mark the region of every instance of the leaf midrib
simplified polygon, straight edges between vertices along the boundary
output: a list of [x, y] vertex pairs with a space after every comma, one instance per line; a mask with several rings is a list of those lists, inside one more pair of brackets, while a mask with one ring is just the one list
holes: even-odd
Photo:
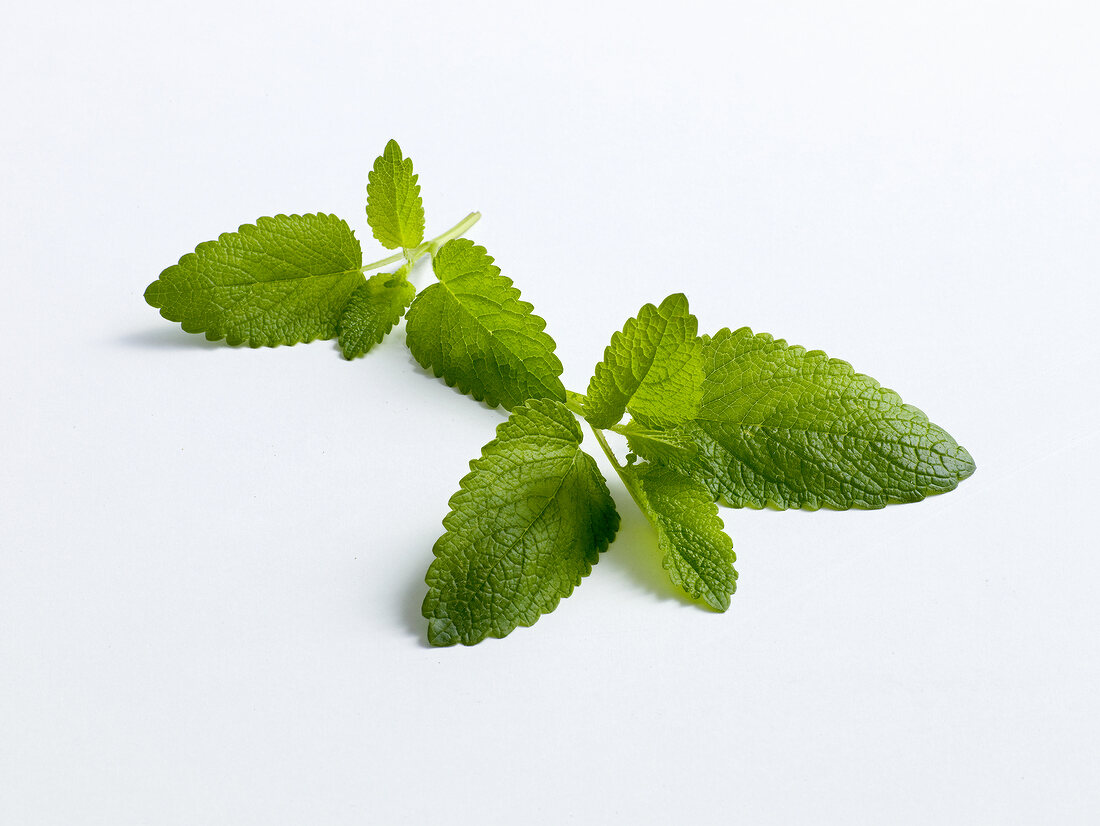
[[[502, 338], [498, 336], [496, 332], [481, 322], [480, 318], [465, 306], [458, 293], [452, 290], [448, 282], [464, 275], [472, 274], [470, 271], [445, 280], [441, 279], [437, 282], [452, 299], [454, 304], [472, 321], [474, 325], [488, 333], [491, 339], [496, 342], [518, 363], [526, 366], [526, 360], [509, 347]], [[553, 388], [547, 386], [541, 377], [529, 370], [525, 371], [534, 378], [543, 389], [550, 392]], [[488, 296], [478, 296], [484, 300], [492, 301], [499, 311], [506, 312], [502, 303]], [[552, 369], [553, 364], [547, 360], [543, 354], [539, 353], [534, 356], [546, 366]], [[518, 316], [524, 320], [533, 314], [529, 311]], [[522, 335], [529, 338], [523, 330], [512, 330]], [[506, 393], [501, 393], [498, 401], [502, 401]], [[525, 399], [520, 399], [515, 403], [522, 403]], [[499, 273], [491, 278], [500, 278]], [[505, 289], [513, 289], [509, 286]]]
[[[658, 307], [655, 311], [659, 324], [658, 336], [652, 353], [647, 361], [643, 358], [644, 367], [643, 374], [638, 378], [636, 386], [632, 392], [625, 397], [625, 409], [630, 410], [631, 403], [645, 383], [653, 369], [666, 337], [671, 318], [662, 317]], [[636, 335], [643, 336], [640, 319], [635, 324]], [[628, 347], [627, 358], [632, 360]], [[628, 367], [628, 372], [633, 373]]]
[[[471, 595], [481, 595], [488, 580], [503, 560], [527, 535], [535, 523], [539, 521], [550, 505], [557, 497], [566, 479], [572, 472], [581, 453], [581, 449], [577, 445], [569, 462], [569, 466], [561, 476], [553, 492], [529, 521], [520, 534], [513, 542], [501, 549], [481, 580], [476, 587], [471, 589]], [[491, 624], [494, 615], [492, 599], [488, 603]]]
[[[709, 594], [717, 602], [723, 601], [719, 593], [702, 573], [691, 555], [685, 555], [671, 537], [671, 531], [655, 524], [658, 533], [663, 535], [671, 551], [688, 565], [695, 574], [698, 581], [702, 586], [702, 590]], [[683, 519], [675, 519], [681, 531], [700, 541], [700, 545], [706, 544], [709, 538], [700, 531], [694, 529]], [[650, 495], [645, 494], [647, 504], [653, 521], [660, 521]], [[662, 562], [665, 570], [671, 572], [671, 566], [675, 565], [668, 550]], [[690, 492], [685, 492], [684, 498], [693, 502], [699, 502], [690, 496]], [[667, 519], [674, 520], [673, 516], [669, 513]], [[643, 480], [642, 488], [644, 494], [645, 484]], [[704, 597], [703, 601], [710, 605]], [[728, 598], [730, 594], [723, 594]]]
[[[361, 269], [354, 267], [346, 270], [321, 273], [308, 273], [303, 275], [279, 277], [261, 280], [257, 279], [235, 283], [212, 283], [211, 288], [216, 289], [226, 289], [238, 287], [250, 287], [258, 285], [271, 284], [289, 281], [300, 281], [314, 279], [335, 279], [354, 274], [362, 275]], [[223, 262], [222, 266], [231, 267], [228, 263]]]

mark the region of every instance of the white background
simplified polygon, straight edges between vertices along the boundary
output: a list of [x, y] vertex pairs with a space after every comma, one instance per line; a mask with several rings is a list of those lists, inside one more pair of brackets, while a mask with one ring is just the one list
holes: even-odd
[[[685, 823], [1095, 823], [1100, 817], [1100, 618], [1095, 530], [1100, 229], [1100, 33], [1086, 3], [583, 3], [25, 3], [7, 11], [0, 37], [0, 207], [5, 345], [0, 368], [0, 823], [9, 824]], [[571, 388], [582, 390], [609, 337], [641, 304], [685, 291], [705, 331], [745, 324], [846, 359], [922, 408], [973, 453], [979, 470], [954, 493], [872, 513], [722, 511], [739, 557], [740, 588], [723, 616], [686, 603], [663, 578], [651, 533], [615, 478], [609, 482], [624, 518], [619, 539], [576, 593], [533, 627], [468, 649], [426, 647], [422, 580], [451, 492], [503, 416], [443, 386], [411, 361], [400, 329], [370, 356], [348, 364], [330, 342], [266, 350], [232, 348], [183, 333], [142, 302], [144, 286], [197, 243], [273, 212], [331, 211], [346, 217], [375, 258], [363, 211], [369, 164], [392, 135], [419, 171], [431, 235], [478, 208], [485, 216], [473, 232], [548, 322]]]

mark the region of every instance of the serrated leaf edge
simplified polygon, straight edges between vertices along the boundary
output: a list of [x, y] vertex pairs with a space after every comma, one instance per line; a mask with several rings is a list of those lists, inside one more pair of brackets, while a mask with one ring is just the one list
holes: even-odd
[[[634, 392], [627, 397], [623, 405], [623, 410], [614, 421], [601, 418], [588, 411], [593, 405], [594, 388], [604, 374], [611, 370], [609, 362], [616, 351], [616, 347], [622, 343], [629, 328], [634, 331], [640, 323], [643, 313], [651, 313], [662, 322], [661, 333], [662, 339], [674, 317], [661, 315], [661, 309], [670, 302], [681, 304], [687, 318], [694, 319], [685, 293], [674, 293], [664, 298], [658, 306], [650, 302], [644, 305], [617, 330], [612, 333], [610, 343], [605, 347], [602, 359], [595, 367], [587, 390], [585, 408], [585, 418], [594, 427], [608, 429], [621, 421], [626, 412], [636, 415], [631, 408], [631, 402], [653, 368], [657, 353], [656, 349], [648, 362]], [[621, 391], [613, 375], [610, 382], [616, 391]], [[703, 343], [700, 337], [696, 335], [696, 347], [701, 349]], [[628, 351], [629, 347], [622, 347]]]
[[[770, 497], [763, 500], [736, 501], [703, 482], [719, 504], [734, 508], [818, 511], [822, 509], [841, 511], [856, 509], [863, 510], [879, 510], [889, 505], [910, 504], [922, 501], [927, 497], [950, 492], [976, 471], [976, 464], [968, 450], [957, 442], [945, 429], [933, 422], [922, 409], [905, 402], [897, 391], [884, 386], [874, 377], [858, 372], [847, 360], [831, 357], [821, 349], [809, 350], [803, 346], [790, 344], [786, 339], [777, 338], [766, 332], [754, 333], [750, 327], [743, 326], [732, 330], [726, 326], [712, 335], [701, 336], [705, 345], [718, 345], [734, 336], [741, 334], [786, 348], [804, 358], [824, 359], [829, 366], [843, 368], [843, 372], [854, 379], [867, 380], [871, 386], [895, 397], [899, 405], [926, 423], [935, 425], [952, 441], [969, 464], [969, 470], [957, 475], [949, 487], [926, 487], [916, 491], [913, 498], [902, 499], [890, 497], [881, 503], [855, 499], [853, 505], [840, 507], [824, 501], [818, 495], [811, 495], [804, 499], [796, 497], [780, 502]], [[802, 428], [781, 428], [791, 432], [823, 432]], [[761, 425], [740, 425], [744, 429], [762, 429]], [[701, 410], [695, 421], [718, 421], [701, 417]], [[705, 373], [709, 375], [709, 364], [704, 364]], [[704, 397], [706, 383], [704, 378]]]
[[[337, 341], [345, 360], [352, 361], [364, 356], [385, 339], [405, 316], [412, 303], [411, 299], [408, 304], [404, 305], [395, 319], [384, 329], [380, 329], [375, 336], [371, 336], [372, 343], [361, 353], [348, 357], [340, 340], [343, 334], [343, 320], [348, 308], [346, 304], [337, 323]], [[383, 275], [395, 276], [407, 268], [403, 267], [394, 273], [381, 273], [366, 279], [363, 286], [369, 283], [371, 279]], [[358, 286], [349, 299], [348, 305], [359, 288]], [[405, 275], [402, 275], [406, 283], [412, 286]]]
[[[410, 249], [419, 245], [423, 240], [425, 225], [421, 188], [418, 182], [419, 174], [413, 172], [414, 166], [411, 157], [405, 156], [396, 140], [391, 138], [387, 143], [381, 155], [377, 157], [368, 174], [368, 200], [366, 209], [368, 224], [372, 232], [372, 236], [386, 249]], [[370, 212], [371, 198], [370, 188], [376, 184], [375, 180], [383, 174], [378, 168], [379, 162], [385, 162], [393, 166], [400, 166], [409, 176], [410, 189], [415, 205], [413, 211], [419, 211], [420, 218], [415, 242], [407, 245], [403, 243], [406, 239], [402, 238], [393, 243], [394, 239], [384, 239], [379, 236], [380, 228], [383, 234], [388, 234], [385, 228], [372, 221]], [[401, 223], [400, 216], [395, 216], [402, 234], [408, 228]], [[386, 185], [387, 180], [382, 180], [376, 182], [380, 186]]]
[[[461, 644], [468, 647], [477, 644], [486, 639], [502, 639], [518, 628], [530, 628], [544, 616], [555, 611], [562, 600], [568, 598], [592, 571], [600, 556], [607, 550], [621, 526], [621, 516], [615, 507], [612, 511], [614, 523], [609, 538], [600, 540], [595, 547], [595, 561], [586, 563], [586, 570], [570, 585], [568, 593], [558, 596], [548, 610], [539, 612], [530, 622], [522, 621], [516, 623], [515, 627], [501, 633], [490, 630], [484, 635], [468, 643], [459, 635], [452, 641], [440, 644], [430, 641], [433, 646], [448, 647]], [[498, 425], [493, 439], [482, 447], [481, 456], [468, 462], [470, 470], [459, 481], [459, 488], [447, 501], [448, 512], [441, 521], [445, 533], [436, 540], [432, 547], [433, 560], [424, 576], [424, 583], [431, 588], [429, 578], [433, 567], [440, 558], [441, 543], [451, 528], [449, 522], [454, 514], [460, 496], [469, 492], [469, 486], [482, 469], [481, 465], [487, 452], [499, 445], [502, 432], [510, 423], [506, 420]], [[570, 427], [577, 435], [576, 446], [578, 454], [574, 461], [583, 453], [591, 461], [608, 499], [614, 502], [607, 485], [607, 481], [594, 458], [580, 447], [583, 440], [583, 434], [578, 421], [569, 413]], [[511, 410], [512, 415], [521, 409], [536, 410], [536, 406], [555, 405], [566, 411], [565, 405], [552, 399], [531, 399]], [[427, 599], [426, 594], [422, 606], [422, 615], [428, 621], [430, 629], [433, 618], [424, 613]]]
[[[463, 237], [447, 242], [466, 241], [471, 244], [474, 251], [480, 250], [489, 260], [490, 266], [497, 271], [493, 277], [501, 279], [506, 289], [515, 292], [509, 297], [524, 310], [524, 315], [536, 320], [539, 324], [537, 332], [540, 341], [544, 339], [550, 344], [546, 352], [551, 360], [549, 365], [554, 373], [562, 392], [559, 398], [553, 398], [554, 401], [565, 401], [565, 390], [560, 378], [564, 371], [563, 364], [555, 353], [556, 341], [545, 331], [546, 321], [534, 311], [534, 305], [522, 299], [522, 294], [511, 278], [503, 274], [495, 264], [495, 258], [487, 253], [486, 248]], [[421, 359], [419, 355], [410, 346], [410, 351], [420, 366], [429, 371], [437, 378], [442, 379], [448, 387], [455, 388], [492, 408], [502, 406], [503, 400], [499, 399], [493, 400], [462, 382], [461, 378], [457, 377], [452, 379], [443, 372], [445, 368]], [[429, 285], [419, 292], [406, 312], [411, 312], [416, 303], [424, 293], [433, 288], [445, 288], [445, 282], [439, 280], [434, 284]], [[487, 329], [471, 315], [453, 293], [449, 289], [447, 292], [458, 306], [483, 329]], [[507, 350], [520, 363], [524, 363], [513, 351]], [[528, 400], [524, 400], [511, 409], [516, 409]], [[433, 257], [433, 269], [436, 262]]]
[[[738, 572], [733, 568], [734, 591], [729, 594], [718, 593], [709, 588], [700, 587], [697, 591], [690, 590], [674, 568], [670, 553], [662, 547], [663, 532], [649, 512], [652, 508], [650, 497], [645, 491], [643, 477], [649, 467], [657, 467], [684, 477], [690, 480], [692, 478], [670, 468], [646, 463], [638, 466], [634, 470], [638, 491], [646, 504], [645, 515], [657, 536], [658, 549], [661, 553], [661, 564], [673, 584], [694, 600], [699, 601], [719, 613], [725, 613], [730, 606], [732, 594], [736, 592], [736, 581], [739, 577]], [[716, 504], [713, 516], [717, 521], [719, 530], [728, 541], [728, 550], [732, 557], [730, 561], [731, 567], [736, 561], [736, 554], [733, 548], [733, 543], [725, 528]], [[705, 582], [697, 566], [681, 554], [680, 555], [696, 573], [700, 583]], [[700, 481], [699, 486], [704, 490], [709, 489]]]
[[[277, 342], [273, 344], [255, 343], [250, 339], [241, 338], [234, 341], [228, 334], [220, 335], [202, 328], [190, 329], [183, 325], [183, 319], [175, 317], [161, 305], [154, 302], [150, 297], [150, 292], [155, 285], [161, 282], [165, 273], [184, 265], [185, 261], [197, 257], [200, 252], [209, 247], [230, 243], [234, 235], [250, 235], [263, 228], [262, 223], [288, 219], [328, 218], [344, 224], [361, 253], [361, 245], [353, 230], [343, 218], [331, 213], [312, 213], [292, 214], [278, 213], [272, 216], [262, 216], [254, 222], [240, 225], [236, 231], [220, 233], [216, 239], [200, 242], [193, 251], [183, 254], [176, 263], [164, 269], [157, 278], [146, 287], [143, 296], [148, 304], [158, 310], [160, 315], [168, 321], [181, 324], [181, 329], [190, 334], [203, 334], [208, 341], [225, 341], [230, 347], [247, 346], [254, 350], [264, 347], [289, 347], [299, 344], [304, 344], [319, 340], [329, 340], [314, 336], [297, 341], [285, 342]], [[334, 276], [361, 272], [358, 268], [327, 274]], [[271, 279], [263, 283], [274, 283], [293, 280], [307, 280], [294, 278]], [[323, 277], [321, 276], [309, 276], [305, 278]]]

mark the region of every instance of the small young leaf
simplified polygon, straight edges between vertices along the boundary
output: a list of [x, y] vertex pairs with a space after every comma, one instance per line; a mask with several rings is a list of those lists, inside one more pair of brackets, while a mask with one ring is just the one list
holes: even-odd
[[607, 428], [617, 424], [628, 409], [637, 422], [654, 427], [670, 426], [690, 420], [698, 410], [703, 374], [696, 318], [689, 312], [687, 299], [682, 293], [667, 296], [658, 308], [649, 303], [643, 306], [636, 317], [628, 320], [621, 332], [614, 333], [601, 363], [597, 365], [588, 389], [584, 415], [594, 427]]
[[394, 273], [380, 273], [373, 276], [355, 290], [340, 319], [338, 341], [345, 357], [350, 360], [367, 353], [375, 344], [379, 344], [404, 314], [415, 295], [415, 287], [406, 280], [407, 266]]
[[429, 620], [428, 639], [433, 645], [474, 644], [487, 637], [503, 637], [519, 626], [531, 626], [540, 616], [553, 610], [589, 572], [618, 530], [619, 516], [595, 461], [578, 447], [583, 437], [575, 417], [560, 403], [549, 400], [532, 400], [514, 410], [460, 483], [460, 489], [450, 500], [451, 511], [443, 521], [446, 531], [433, 547], [435, 558], [425, 577], [430, 589], [423, 604], [423, 616]]
[[688, 436], [676, 429], [666, 430], [656, 430], [643, 427], [636, 422], [630, 422], [623, 431], [632, 452], [648, 457], [652, 461], [670, 465], [681, 465], [691, 462], [698, 452], [698, 445]]
[[656, 529], [664, 566], [673, 583], [681, 587], [693, 598], [700, 599], [717, 611], [725, 611], [736, 588], [737, 573], [732, 566], [736, 558], [711, 494], [702, 484], [667, 468], [647, 464], [629, 467], [625, 471], [631, 478], [648, 517]]
[[341, 312], [355, 288], [363, 282], [361, 247], [346, 223], [334, 215], [308, 214], [259, 218], [255, 225], [242, 225], [236, 233], [223, 233], [216, 241], [204, 242], [165, 271], [145, 291], [145, 300], [169, 320], [179, 322], [187, 333], [205, 333], [208, 340], [226, 339], [230, 345], [247, 344], [252, 347], [284, 345], [334, 337]]
[[972, 458], [953, 438], [918, 410], [868, 376], [856, 373], [848, 363], [743, 328], [733, 332], [724, 329], [704, 344], [705, 383], [702, 405], [695, 419], [673, 431], [694, 441], [698, 447], [697, 457], [686, 465], [655, 454], [642, 442], [632, 443], [632, 449], [655, 462], [677, 467], [702, 481], [713, 494], [733, 506], [793, 508], [879, 508], [891, 502], [915, 502], [927, 495], [952, 490], [975, 470]]
[[396, 141], [390, 140], [381, 156], [376, 159], [373, 169], [369, 174], [367, 190], [368, 198], [366, 209], [368, 222], [376, 239], [388, 249], [414, 248], [422, 242], [425, 222], [417, 175], [413, 174], [412, 159], [402, 158], [401, 150]]
[[450, 384], [491, 406], [500, 405], [509, 410], [531, 398], [566, 399], [565, 389], [560, 380], [562, 364], [554, 354], [555, 342], [544, 330], [545, 320], [534, 314], [532, 304], [522, 301], [511, 280], [502, 276], [485, 249], [464, 238], [449, 241], [431, 260], [438, 282], [419, 292], [407, 314], [406, 342], [417, 361]]

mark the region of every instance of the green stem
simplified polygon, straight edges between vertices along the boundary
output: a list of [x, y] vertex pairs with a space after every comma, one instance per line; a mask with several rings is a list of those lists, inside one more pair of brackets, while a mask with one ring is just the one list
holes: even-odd
[[590, 426], [592, 431], [606, 456], [616, 469], [621, 474], [624, 469], [619, 463], [604, 435], [601, 429]]
[[[629, 494], [643, 513], [648, 513], [647, 509], [642, 500], [641, 495], [633, 478], [618, 461], [606, 438], [602, 429], [594, 427], [589, 421], [589, 426], [603, 452], [614, 468]], [[584, 407], [588, 398], [583, 394], [566, 389], [566, 407], [584, 420]], [[614, 431], [620, 431], [620, 426], [610, 428]]]
[[396, 263], [405, 259], [404, 251], [396, 254], [360, 267], [360, 272], [366, 273], [372, 270], [381, 268], [393, 263]]
[[424, 254], [429, 253], [434, 256], [445, 243], [460, 236], [479, 221], [481, 214], [475, 211], [470, 213], [454, 226], [437, 237], [422, 243], [413, 249], [404, 249], [397, 253], [388, 257], [363, 266], [359, 270], [364, 273], [404, 260], [410, 267], [418, 261]]
[[425, 248], [433, 257], [443, 245], [449, 241], [459, 237], [467, 230], [477, 223], [481, 216], [480, 212], [475, 211], [470, 213], [453, 227], [425, 244], [420, 245], [415, 252], [418, 259], [422, 254], [421, 247]]
[[624, 486], [641, 511], [647, 513], [647, 509], [642, 500], [640, 493], [637, 489], [634, 480], [619, 463], [605, 437], [602, 430], [589, 425], [604, 453], [615, 469]]

